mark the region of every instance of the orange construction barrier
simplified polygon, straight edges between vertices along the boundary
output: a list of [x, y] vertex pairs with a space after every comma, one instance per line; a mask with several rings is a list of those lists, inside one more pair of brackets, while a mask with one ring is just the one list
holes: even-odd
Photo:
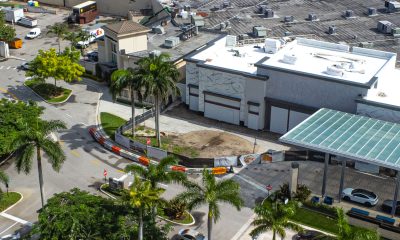
[[225, 167], [214, 167], [216, 168], [212, 168], [212, 173], [215, 175], [226, 174], [227, 172], [227, 168]]
[[146, 166], [148, 166], [150, 162], [149, 159], [143, 156], [140, 156], [138, 159], [140, 163]]
[[176, 166], [171, 166], [171, 170], [173, 171], [186, 172], [186, 168], [182, 166], [178, 166], [174, 165]]
[[121, 148], [117, 146], [112, 146], [112, 151], [115, 153], [120, 154], [120, 152]]
[[8, 42], [10, 48], [17, 49], [22, 48], [22, 40], [18, 38], [16, 38], [12, 41]]

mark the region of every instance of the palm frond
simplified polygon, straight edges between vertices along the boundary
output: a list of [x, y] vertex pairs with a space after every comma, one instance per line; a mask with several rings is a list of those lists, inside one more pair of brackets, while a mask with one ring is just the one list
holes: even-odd
[[32, 167], [32, 160], [35, 154], [35, 146], [32, 144], [28, 142], [28, 143], [21, 145], [15, 150], [15, 154], [16, 168], [18, 172], [18, 173], [22, 171], [26, 174], [27, 174], [31, 171]]
[[40, 142], [40, 146], [39, 146], [48, 156], [53, 169], [58, 172], [59, 172], [66, 158], [65, 154], [61, 147], [61, 145], [57, 142], [47, 139], [42, 139], [44, 140]]
[[140, 176], [143, 177], [146, 175], [147, 169], [146, 169], [143, 167], [138, 165], [132, 164], [128, 165], [124, 168], [125, 172], [131, 172]]
[[0, 182], [4, 184], [5, 185], [9, 183], [9, 178], [7, 174], [3, 171], [0, 170]]

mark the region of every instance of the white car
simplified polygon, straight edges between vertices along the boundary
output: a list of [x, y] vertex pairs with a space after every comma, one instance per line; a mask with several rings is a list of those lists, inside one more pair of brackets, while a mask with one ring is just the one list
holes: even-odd
[[181, 229], [178, 234], [179, 234], [180, 238], [181, 236], [180, 240], [206, 240], [209, 239], [202, 234], [194, 230], [190, 229]]
[[40, 28], [35, 28], [31, 29], [29, 33], [26, 36], [27, 39], [33, 39], [39, 36], [40, 36], [41, 32]]
[[375, 206], [378, 202], [379, 201], [378, 196], [374, 193], [370, 191], [363, 189], [361, 189], [345, 188], [342, 193], [342, 197], [344, 200], [357, 202], [363, 204], [367, 206]]

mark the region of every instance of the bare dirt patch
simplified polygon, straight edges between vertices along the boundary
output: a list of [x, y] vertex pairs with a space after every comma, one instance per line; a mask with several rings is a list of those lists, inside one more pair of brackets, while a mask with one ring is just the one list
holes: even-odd
[[232, 156], [253, 153], [253, 143], [238, 136], [229, 133], [216, 131], [206, 130], [196, 131], [178, 135], [171, 133], [167, 134], [171, 139], [171, 143], [174, 145], [184, 146], [189, 148], [194, 149], [198, 152], [198, 157], [203, 157], [205, 158], [223, 156]]

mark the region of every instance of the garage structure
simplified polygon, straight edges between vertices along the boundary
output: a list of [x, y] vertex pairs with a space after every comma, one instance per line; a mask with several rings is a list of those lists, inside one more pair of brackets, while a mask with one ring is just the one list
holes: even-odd
[[324, 108], [319, 110], [311, 116], [280, 138], [280, 141], [297, 146], [322, 152], [325, 152], [325, 161], [324, 174], [322, 188], [322, 195], [325, 196], [326, 179], [328, 168], [328, 164], [330, 155], [334, 155], [342, 161], [342, 167], [339, 194], [339, 200], [343, 189], [346, 160], [352, 160], [375, 165], [392, 169], [397, 171], [396, 186], [395, 193], [393, 198], [392, 215], [395, 214], [397, 200], [399, 187], [400, 169], [400, 124], [347, 113]]

